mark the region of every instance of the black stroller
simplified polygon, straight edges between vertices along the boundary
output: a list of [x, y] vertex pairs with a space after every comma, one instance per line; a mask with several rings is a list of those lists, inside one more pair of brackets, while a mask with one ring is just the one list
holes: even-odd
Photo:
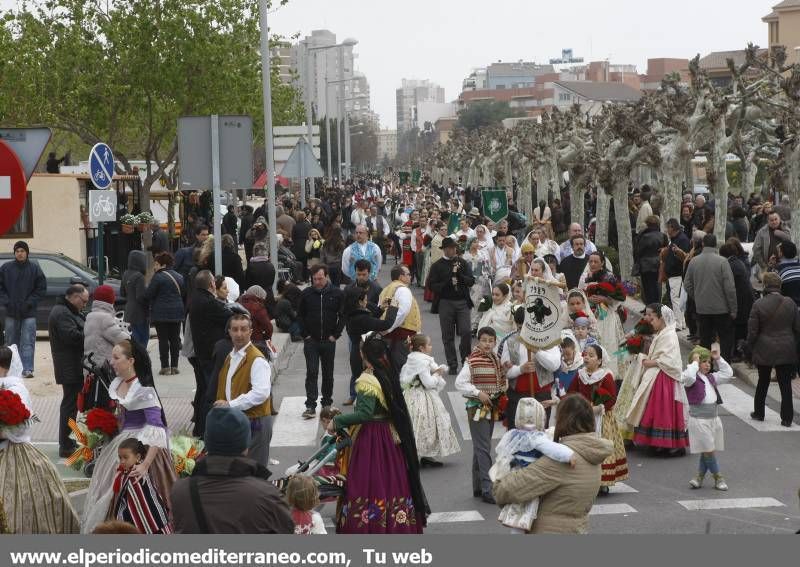
[[[77, 409], [79, 413], [85, 413], [94, 408], [99, 408], [114, 412], [116, 408], [116, 402], [110, 398], [109, 387], [114, 378], [114, 372], [107, 360], [99, 367], [93, 357], [94, 353], [90, 353], [84, 356], [83, 365], [86, 372], [82, 388], [77, 399]], [[94, 466], [94, 460], [83, 467], [83, 471], [86, 477], [91, 478]], [[94, 451], [96, 460], [100, 447]]]
[[334, 501], [345, 492], [346, 477], [341, 474], [325, 475], [315, 474], [324, 466], [333, 464], [339, 452], [352, 444], [350, 436], [346, 433], [340, 433], [335, 437], [331, 437], [309, 458], [305, 461], [300, 461], [286, 471], [286, 476], [273, 482], [283, 494], [291, 477], [295, 475], [311, 476], [315, 481], [317, 485], [321, 502]]

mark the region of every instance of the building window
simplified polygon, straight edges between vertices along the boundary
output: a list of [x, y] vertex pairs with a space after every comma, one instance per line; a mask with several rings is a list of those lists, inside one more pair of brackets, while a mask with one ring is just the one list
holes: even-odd
[[17, 222], [2, 236], [5, 238], [33, 238], [33, 232], [32, 199], [32, 194], [29, 190], [26, 194], [26, 200], [23, 209]]
[[569, 93], [560, 93], [559, 96], [559, 101], [562, 102], [568, 102], [572, 99]]

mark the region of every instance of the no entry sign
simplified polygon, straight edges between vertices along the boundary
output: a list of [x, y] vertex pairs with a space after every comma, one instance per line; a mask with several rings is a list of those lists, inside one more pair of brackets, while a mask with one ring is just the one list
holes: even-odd
[[17, 221], [24, 207], [26, 196], [26, 183], [24, 170], [21, 161], [14, 151], [4, 142], [0, 139], [0, 235], [4, 235]]

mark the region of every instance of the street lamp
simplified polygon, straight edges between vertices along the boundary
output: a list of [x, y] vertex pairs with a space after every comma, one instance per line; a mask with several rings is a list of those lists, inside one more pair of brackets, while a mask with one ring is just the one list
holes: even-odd
[[[337, 149], [338, 171], [339, 183], [341, 184], [342, 180], [341, 137], [342, 139], [341, 133], [342, 121], [340, 117], [337, 121]], [[327, 86], [333, 84], [337, 84], [341, 86], [344, 83], [359, 79], [356, 77], [350, 77], [326, 82], [326, 105], [327, 103]], [[342, 112], [341, 113], [337, 111], [337, 116], [344, 114], [345, 121], [347, 121], [347, 115], [344, 103], [346, 99], [342, 96], [337, 97], [337, 104], [341, 103]], [[328, 137], [328, 162], [330, 165], [330, 140]], [[340, 76], [342, 73], [344, 68], [340, 67]]]
[[351, 142], [350, 135], [351, 137], [349, 118], [349, 113], [346, 107], [346, 102], [360, 100], [369, 99], [369, 96], [363, 94], [343, 99], [341, 100], [344, 104], [345, 132], [345, 175], [348, 179], [351, 175]]
[[[357, 45], [358, 41], [352, 38], [347, 38], [342, 43], [322, 46], [311, 47], [304, 43], [306, 55], [306, 71], [305, 75], [306, 89], [306, 110], [308, 129], [308, 136], [313, 148], [313, 128], [311, 108], [311, 98], [310, 91], [311, 77], [310, 52], [322, 51], [336, 48], [351, 47]], [[326, 60], [325, 71], [325, 109], [326, 131], [327, 159], [327, 170], [328, 179], [332, 181], [330, 138], [330, 116], [328, 92], [328, 66]], [[315, 193], [314, 184], [311, 183], [311, 196], [313, 199]]]

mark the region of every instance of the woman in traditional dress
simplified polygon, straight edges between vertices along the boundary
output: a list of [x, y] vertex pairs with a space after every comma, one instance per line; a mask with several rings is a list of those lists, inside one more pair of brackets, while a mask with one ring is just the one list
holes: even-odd
[[482, 314], [479, 310], [480, 304], [484, 297], [491, 295], [492, 286], [491, 283], [491, 266], [487, 254], [481, 251], [479, 240], [476, 237], [469, 242], [467, 252], [463, 255], [463, 259], [470, 265], [476, 283], [470, 288], [470, 297], [473, 303], [473, 307], [471, 313], [471, 327], [474, 336], [478, 328], [478, 323], [481, 318]]
[[492, 304], [488, 310], [482, 316], [478, 324], [478, 328], [490, 327], [494, 329], [497, 335], [498, 341], [516, 329], [512, 315], [511, 289], [509, 285], [504, 283], [500, 283], [492, 287]]
[[[25, 423], [12, 427], [6, 427], [0, 430], [0, 505], [5, 514], [6, 528], [10, 534], [66, 534], [79, 533], [80, 523], [70, 501], [70, 497], [55, 467], [49, 459], [31, 443], [31, 423]], [[0, 388], [9, 390], [17, 395], [30, 412], [31, 406], [30, 396], [22, 376], [22, 363], [15, 346], [10, 347], [0, 346]]]
[[168, 435], [165, 416], [153, 382], [150, 360], [146, 350], [130, 341], [122, 341], [115, 346], [112, 352], [111, 364], [117, 376], [109, 387], [109, 396], [118, 403], [120, 424], [120, 431], [102, 450], [97, 460], [88, 490], [81, 528], [83, 533], [91, 533], [97, 524], [113, 518], [114, 502], [114, 480], [118, 466], [118, 448], [124, 439], [135, 438], [149, 447], [144, 461], [133, 468], [130, 474], [134, 479], [147, 473], [164, 502], [170, 507], [169, 495], [176, 477], [168, 444]]
[[579, 369], [577, 378], [572, 381], [568, 389], [568, 393], [578, 393], [588, 400], [593, 406], [598, 423], [596, 430], [601, 437], [614, 443], [614, 451], [608, 458], [603, 461], [601, 469], [601, 493], [608, 493], [609, 487], [620, 481], [626, 480], [629, 476], [626, 454], [623, 440], [618, 428], [617, 420], [613, 413], [616, 400], [616, 388], [613, 375], [604, 364], [610, 357], [601, 346], [594, 344], [586, 347], [583, 355], [584, 367]]
[[[593, 295], [588, 297], [592, 310], [597, 318], [597, 341], [609, 352], [616, 352], [624, 338], [624, 332], [621, 320], [618, 314], [617, 310], [621, 302], [606, 296], [598, 295]], [[599, 250], [592, 253], [589, 257], [587, 265], [588, 273], [586, 279], [582, 278], [581, 289], [585, 291], [591, 284], [604, 283], [616, 285], [617, 281], [614, 275], [607, 269], [605, 255]], [[606, 363], [608, 369], [616, 376], [622, 375], [617, 357], [611, 357]]]
[[365, 340], [362, 347], [365, 370], [356, 382], [357, 399], [354, 413], [337, 415], [327, 427], [330, 433], [349, 428], [353, 443], [346, 466], [347, 482], [345, 495], [341, 498], [337, 522], [337, 533], [355, 534], [378, 533], [421, 534], [425, 526], [428, 509], [419, 474], [419, 463], [413, 428], [397, 375], [390, 362], [388, 346], [378, 335], [372, 335]]
[[687, 430], [688, 410], [688, 403], [682, 381], [683, 366], [680, 351], [680, 347], [676, 331], [674, 314], [670, 308], [657, 303], [647, 306], [645, 315], [646, 321], [653, 327], [655, 334], [646, 358], [641, 361], [642, 374], [630, 408], [626, 417], [627, 424], [634, 429], [633, 441], [636, 445], [650, 447], [657, 453], [672, 456], [683, 456], [689, 443]]
[[560, 247], [557, 242], [550, 240], [544, 232], [539, 228], [535, 228], [529, 232], [525, 240], [534, 246], [536, 257], [541, 258], [547, 255], [557, 255]]
[[451, 424], [450, 416], [438, 393], [447, 385], [443, 376], [447, 369], [447, 365], [438, 365], [431, 355], [433, 349], [431, 338], [425, 335], [418, 334], [410, 338], [410, 352], [407, 360], [400, 372], [400, 381], [413, 426], [417, 450], [422, 467], [439, 467], [444, 465], [434, 457], [444, 457], [460, 451], [460, 446]]

